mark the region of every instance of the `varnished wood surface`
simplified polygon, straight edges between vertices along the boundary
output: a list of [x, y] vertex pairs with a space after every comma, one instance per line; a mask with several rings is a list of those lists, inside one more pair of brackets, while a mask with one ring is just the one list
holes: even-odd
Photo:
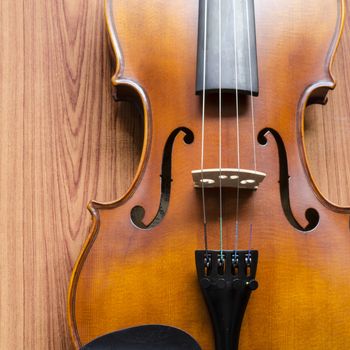
[[[203, 246], [200, 196], [193, 189], [190, 172], [200, 164], [201, 105], [194, 94], [197, 30], [197, 1], [190, 2], [183, 0], [165, 4], [160, 0], [154, 0], [151, 4], [140, 0], [107, 2], [107, 17], [117, 62], [113, 83], [119, 91], [136, 90], [142, 102], [147, 126], [152, 112], [152, 138], [147, 134], [145, 152], [132, 189], [122, 200], [107, 204], [94, 202], [90, 207], [94, 220], [88, 239], [73, 271], [69, 295], [69, 321], [76, 346], [87, 343], [98, 336], [114, 330], [141, 324], [169, 324], [189, 332], [199, 343], [203, 350], [212, 350], [214, 346], [210, 321], [196, 281], [195, 265], [191, 262], [193, 251]], [[344, 262], [350, 254], [350, 246], [348, 210], [335, 206], [327, 201], [309, 176], [302, 143], [302, 115], [307, 100], [317, 86], [318, 96], [322, 97], [319, 88], [334, 87], [333, 78], [329, 75], [330, 59], [334, 54], [343, 23], [343, 1], [331, 2], [324, 0], [310, 1], [307, 8], [298, 0], [290, 0], [289, 7], [277, 0], [265, 0], [255, 4], [259, 66], [260, 95], [254, 102], [257, 131], [269, 127], [279, 146], [279, 156], [271, 141], [265, 148], [261, 137], [257, 149], [258, 169], [268, 174], [262, 186], [252, 194], [240, 193], [238, 248], [246, 249], [250, 243], [247, 227], [254, 222], [253, 247], [260, 250], [260, 260], [257, 278], [260, 282], [259, 291], [253, 295], [246, 312], [242, 329], [240, 349], [337, 349], [350, 346], [350, 332], [343, 324], [350, 324], [350, 296], [344, 286], [343, 276], [348, 273]], [[241, 156], [239, 166], [235, 161], [234, 148], [235, 130], [232, 126], [234, 102], [226, 98], [223, 104], [223, 167], [236, 166], [249, 169], [253, 162], [249, 100], [241, 99], [239, 108]], [[211, 249], [234, 246], [234, 216], [235, 196], [224, 190], [222, 220], [219, 224], [218, 191], [207, 193], [208, 245]], [[164, 144], [171, 133], [181, 126], [189, 127], [195, 136], [193, 142], [176, 142], [174, 147], [172, 173], [172, 193], [167, 214], [162, 221], [152, 219], [157, 211], [159, 198], [159, 172]], [[206, 108], [206, 128], [205, 167], [215, 167], [218, 163], [218, 100], [209, 98]], [[283, 212], [279, 198], [277, 166], [283, 154], [281, 142], [284, 142], [289, 165], [290, 197], [286, 196], [288, 178], [281, 179]], [[138, 224], [132, 213], [142, 206]], [[141, 230], [151, 221], [153, 225], [145, 232]], [[158, 211], [164, 215], [166, 208], [162, 205]], [[309, 329], [311, 319], [319, 320]], [[224, 233], [219, 241], [219, 225]], [[130, 12], [130, 6], [139, 10]]]
[[[29, 1], [16, 1], [2, 0], [0, 6], [0, 75], [1, 79], [0, 100], [1, 121], [0, 134], [0, 208], [1, 212], [0, 251], [0, 349], [72, 349], [66, 323], [66, 299], [68, 282], [72, 268], [88, 231], [91, 218], [85, 207], [89, 199], [111, 200], [123, 194], [130, 182], [137, 165], [140, 131], [127, 105], [117, 117], [117, 108], [112, 101], [109, 81], [112, 73], [104, 28], [103, 5], [101, 0]], [[350, 96], [349, 43], [350, 33], [348, 23], [339, 53], [336, 57], [334, 73], [339, 87], [330, 95], [330, 104], [325, 107], [312, 107], [313, 111], [309, 113], [307, 130], [309, 154], [317, 182], [332, 201], [345, 205], [350, 204], [350, 192], [347, 184], [350, 180], [349, 145], [350, 116], [347, 103]]]

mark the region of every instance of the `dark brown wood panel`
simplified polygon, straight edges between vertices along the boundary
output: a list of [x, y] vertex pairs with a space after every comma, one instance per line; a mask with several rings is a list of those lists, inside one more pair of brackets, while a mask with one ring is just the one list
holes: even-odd
[[[86, 205], [90, 199], [111, 200], [121, 195], [127, 188], [135, 171], [139, 157], [141, 132], [138, 121], [130, 106], [123, 105], [117, 116], [117, 106], [112, 102], [110, 80], [112, 72], [104, 27], [102, 0], [66, 0], [62, 1], [26, 0], [18, 1], [2, 0], [0, 4], [0, 75], [1, 79], [0, 98], [1, 121], [0, 136], [0, 209], [2, 214], [0, 224], [0, 349], [71, 349], [66, 320], [66, 300], [68, 283], [72, 268], [88, 231], [90, 220]], [[350, 142], [348, 135], [350, 128], [349, 98], [350, 94], [350, 65], [348, 59], [350, 52], [350, 29], [347, 21], [345, 34], [335, 62], [334, 74], [338, 82], [338, 88], [331, 94], [328, 106], [310, 108], [307, 118], [306, 140], [311, 163], [317, 182], [324, 193], [334, 202], [344, 205], [350, 204], [350, 164], [349, 160]]]

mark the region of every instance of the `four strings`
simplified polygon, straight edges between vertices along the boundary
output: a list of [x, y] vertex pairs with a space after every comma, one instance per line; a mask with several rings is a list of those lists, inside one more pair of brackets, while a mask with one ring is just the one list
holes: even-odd
[[[208, 0], [205, 0], [204, 29], [203, 67], [203, 81], [202, 104], [202, 122], [201, 159], [201, 181], [203, 216], [204, 239], [206, 254], [206, 258], [208, 258], [207, 254], [208, 250], [207, 221], [205, 195], [204, 164], [205, 128], [206, 83], [206, 63], [207, 39], [208, 5]], [[219, 155], [219, 199], [220, 203], [219, 212], [220, 234], [220, 259], [222, 263], [224, 258], [223, 253], [223, 222], [222, 173], [222, 15], [221, 0], [219, 0], [219, 63]], [[239, 113], [238, 75], [238, 63], [236, 7], [236, 0], [233, 0], [234, 31], [235, 71], [236, 126], [237, 169], [239, 173], [240, 167], [240, 136]], [[257, 172], [256, 161], [255, 126], [254, 104], [252, 77], [251, 51], [250, 44], [251, 44], [249, 22], [249, 11], [248, 0], [244, 0], [246, 5], [246, 19], [248, 43], [249, 69], [251, 104], [252, 144], [253, 142], [253, 161], [254, 171]], [[239, 229], [239, 209], [240, 183], [239, 178], [237, 182], [236, 203], [234, 249], [236, 255], [238, 251]], [[251, 221], [249, 231], [249, 254], [248, 258], [250, 258], [250, 253], [251, 249], [255, 206], [253, 198], [253, 207], [251, 213]]]

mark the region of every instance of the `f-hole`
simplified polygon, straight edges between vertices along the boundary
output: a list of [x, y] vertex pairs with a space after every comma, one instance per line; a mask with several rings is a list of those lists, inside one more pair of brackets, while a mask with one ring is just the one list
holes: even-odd
[[301, 226], [294, 216], [292, 212], [290, 202], [289, 185], [288, 162], [287, 155], [285, 147], [283, 140], [277, 131], [271, 128], [265, 128], [259, 132], [258, 137], [258, 142], [262, 145], [267, 145], [267, 140], [266, 135], [268, 132], [271, 133], [275, 140], [278, 148], [280, 171], [279, 172], [279, 178], [280, 194], [281, 204], [285, 215], [290, 224], [298, 230], [304, 232], [308, 232], [314, 229], [318, 225], [320, 218], [319, 214], [316, 209], [312, 208], [308, 208], [305, 212], [305, 217], [308, 223], [305, 227]]
[[155, 216], [149, 224], [145, 224], [143, 220], [145, 213], [145, 209], [141, 206], [136, 206], [132, 208], [131, 213], [131, 220], [135, 226], [143, 230], [150, 229], [158, 225], [163, 219], [167, 212], [170, 200], [172, 177], [171, 173], [172, 165], [172, 155], [173, 145], [176, 138], [179, 133], [182, 132], [185, 134], [184, 139], [185, 144], [191, 144], [194, 140], [194, 136], [193, 132], [189, 129], [185, 127], [179, 127], [172, 132], [169, 136], [165, 145], [163, 153], [162, 165], [162, 169], [160, 177], [161, 179], [161, 190], [159, 208]]

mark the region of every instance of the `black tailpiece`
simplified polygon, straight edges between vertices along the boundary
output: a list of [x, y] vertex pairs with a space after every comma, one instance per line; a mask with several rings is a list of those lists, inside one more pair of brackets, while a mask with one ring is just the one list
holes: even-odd
[[240, 330], [246, 307], [248, 303], [251, 291], [257, 289], [258, 284], [255, 280], [258, 258], [258, 251], [253, 250], [249, 251], [223, 251], [222, 254], [218, 251], [196, 251], [196, 263], [197, 273], [200, 284], [212, 321], [215, 337], [216, 350], [238, 350]]

